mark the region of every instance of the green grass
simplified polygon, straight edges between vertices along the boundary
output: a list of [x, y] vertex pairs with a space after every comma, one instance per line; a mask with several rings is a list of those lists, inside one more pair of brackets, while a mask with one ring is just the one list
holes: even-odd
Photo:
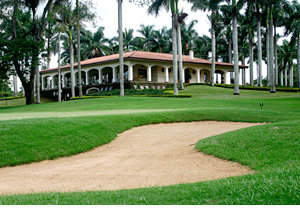
[[[0, 109], [0, 114], [6, 112], [46, 112], [83, 111], [117, 109], [163, 109], [168, 108], [175, 109], [182, 108], [190, 110], [158, 113], [143, 113], [131, 115], [98, 116], [67, 118], [54, 118], [0, 121], [0, 167], [9, 166], [65, 156], [87, 151], [114, 139], [118, 133], [136, 126], [153, 123], [183, 121], [217, 120], [222, 121], [268, 122], [273, 123], [236, 131], [209, 138], [198, 142], [196, 148], [206, 153], [229, 160], [236, 161], [248, 166], [257, 171], [255, 174], [206, 182], [144, 189], [103, 192], [48, 193], [28, 195], [0, 196], [0, 204], [300, 204], [299, 188], [300, 114], [300, 99], [299, 94], [287, 93], [270, 94], [263, 91], [242, 91], [241, 96], [231, 96], [232, 90], [221, 88], [214, 88], [207, 86], [190, 86], [183, 93], [192, 94], [194, 98], [188, 99], [156, 98], [138, 98], [134, 97], [79, 100], [62, 103], [53, 103]], [[266, 104], [262, 111], [257, 103], [262, 101]]]

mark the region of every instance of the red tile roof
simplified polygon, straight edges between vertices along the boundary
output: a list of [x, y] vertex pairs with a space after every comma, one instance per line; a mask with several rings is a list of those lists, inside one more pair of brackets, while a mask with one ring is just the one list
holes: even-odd
[[[128, 52], [124, 53], [124, 60], [142, 60], [155, 61], [168, 62], [172, 62], [173, 60], [173, 55], [171, 54], [164, 53], [160, 53], [141, 51], [130, 51], [132, 52]], [[90, 65], [105, 63], [108, 63], [118, 61], [119, 57], [119, 54], [113, 54], [115, 55], [111, 55], [100, 57], [94, 58], [82, 61], [81, 63], [82, 67]], [[202, 64], [211, 65], [211, 61], [199, 58], [196, 58], [192, 59], [187, 55], [183, 55], [183, 63]], [[216, 65], [223, 66], [228, 66], [233, 67], [234, 65], [229, 63], [217, 62], [216, 61]], [[44, 73], [56, 71], [59, 68], [54, 68], [50, 69], [42, 70], [41, 73]], [[60, 67], [63, 69], [66, 69], [70, 68], [70, 65]], [[240, 65], [240, 68], [247, 68], [247, 66]], [[74, 63], [74, 67], [77, 67], [78, 63]]]

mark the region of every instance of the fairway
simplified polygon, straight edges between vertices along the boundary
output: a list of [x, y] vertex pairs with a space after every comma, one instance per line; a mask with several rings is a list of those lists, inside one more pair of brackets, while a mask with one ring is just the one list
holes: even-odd
[[132, 109], [134, 110], [122, 110], [102, 111], [90, 111], [70, 112], [48, 112], [28, 113], [6, 113], [0, 114], [0, 121], [13, 120], [21, 119], [42, 118], [54, 118], [52, 117], [58, 118], [69, 117], [96, 116], [113, 115], [134, 114], [141, 113], [162, 112], [174, 111], [178, 111], [189, 110], [187, 109], [154, 109], [140, 110], [136, 110]]
[[[0, 204], [300, 204], [299, 194], [300, 114], [300, 97], [298, 93], [279, 92], [275, 94], [263, 91], [241, 91], [241, 96], [232, 96], [232, 89], [218, 88], [207, 86], [190, 86], [180, 93], [193, 94], [190, 99], [141, 97], [107, 98], [98, 98], [72, 101], [60, 103], [48, 103], [37, 105], [0, 108], [0, 164], [1, 194], [25, 193], [21, 195], [0, 196]], [[96, 155], [111, 161], [107, 149], [125, 135], [144, 127], [143, 125], [180, 122], [194, 122], [196, 121], [213, 121], [254, 123], [265, 123], [262, 125], [246, 128], [231, 126], [218, 131], [219, 125], [210, 133], [208, 128], [200, 131], [191, 127], [182, 128], [175, 132], [171, 128], [165, 133], [175, 135], [170, 139], [164, 137], [164, 132], [154, 126], [153, 137], [151, 130], [145, 130], [138, 136], [146, 143], [129, 149], [125, 141], [115, 152], [125, 150], [128, 154], [116, 161], [114, 167], [120, 167], [117, 173], [107, 173], [106, 181], [102, 182], [96, 178], [109, 163], [104, 161], [100, 169], [93, 167], [100, 172], [94, 175], [93, 170], [81, 163], [73, 163], [72, 158], [86, 158], [92, 162], [94, 157], [100, 163]], [[222, 166], [215, 178], [200, 178], [196, 161], [203, 156], [209, 158], [208, 154], [225, 164], [234, 162], [252, 172], [242, 177], [238, 172], [226, 176], [226, 166]], [[167, 156], [158, 146], [168, 142], [173, 143], [174, 149], [164, 152], [170, 155], [182, 155], [174, 148], [193, 153], [185, 158], [192, 163], [183, 162], [181, 164], [179, 159], [163, 163]], [[124, 171], [127, 170], [126, 163], [139, 156], [143, 169], [149, 169], [148, 174], [139, 174], [141, 180]], [[55, 173], [51, 173], [47, 166], [53, 165], [59, 171], [59, 162], [65, 163], [61, 166], [61, 171], [70, 177], [68, 184], [57, 181]], [[147, 153], [164, 164], [151, 173], [151, 168], [156, 167], [151, 159], [140, 156], [144, 145]], [[166, 184], [159, 184], [153, 176], [163, 166], [167, 171], [163, 179]], [[118, 188], [113, 182], [122, 182], [120, 178], [135, 180]], [[174, 178], [179, 173], [186, 175], [193, 173], [195, 178]], [[29, 184], [32, 188], [26, 187], [25, 176], [35, 181], [37, 185]], [[32, 172], [23, 170], [40, 164], [41, 170]], [[73, 172], [74, 167], [82, 172], [79, 179]], [[176, 139], [183, 141], [185, 137], [193, 137], [182, 145]], [[154, 144], [146, 145], [157, 140], [159, 136], [164, 139]], [[132, 163], [132, 170], [138, 170], [138, 164]], [[45, 183], [49, 184], [53, 183], [53, 188], [43, 187]], [[95, 182], [86, 185], [85, 179]], [[259, 105], [260, 101], [264, 103], [263, 109]], [[134, 138], [133, 143], [139, 143]], [[47, 176], [47, 169], [51, 175]], [[25, 194], [33, 192], [38, 194]], [[14, 176], [14, 171], [19, 174]], [[168, 180], [168, 175], [173, 181]], [[7, 187], [13, 187], [10, 191]], [[68, 185], [72, 188], [67, 190]]]

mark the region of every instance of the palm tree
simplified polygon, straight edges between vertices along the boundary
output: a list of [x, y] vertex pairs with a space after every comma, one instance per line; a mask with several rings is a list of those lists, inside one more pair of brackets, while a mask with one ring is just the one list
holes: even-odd
[[142, 36], [142, 38], [141, 38], [144, 50], [151, 51], [153, 46], [153, 41], [155, 32], [154, 29], [154, 25], [150, 25], [146, 26], [144, 25], [140, 25], [140, 29], [138, 31]]
[[[89, 8], [87, 5], [83, 4], [78, 4], [78, 7], [74, 10], [72, 7], [72, 2], [68, 1], [66, 1], [57, 9], [57, 13], [61, 20], [62, 21], [63, 29], [66, 35], [64, 39], [68, 39], [68, 43], [69, 45], [64, 48], [69, 48], [69, 55], [71, 78], [71, 93], [72, 97], [75, 97], [75, 82], [74, 61], [74, 44], [75, 26], [78, 26], [78, 13], [80, 13], [79, 15], [81, 19], [81, 21], [85, 20], [89, 20], [90, 21], [94, 19], [94, 13], [90, 12]], [[80, 53], [79, 52], [77, 58], [79, 62], [80, 57]], [[80, 47], [80, 43], [78, 42], [79, 47]], [[77, 48], [78, 51], [81, 48]], [[80, 35], [79, 37], [79, 42], [80, 40]], [[80, 75], [79, 73], [78, 76]]]
[[254, 48], [253, 39], [254, 37], [255, 23], [251, 21], [253, 21], [253, 14], [254, 16], [256, 12], [255, 7], [255, 3], [254, 1], [251, 1], [247, 2], [247, 7], [244, 18], [244, 25], [245, 25], [247, 29], [246, 33], [248, 33], [249, 47], [250, 66], [250, 84], [251, 86], [254, 85], [253, 72], [254, 74], [253, 63], [253, 59], [254, 61], [253, 54]]
[[[296, 53], [295, 55], [296, 47], [296, 42], [292, 40], [290, 42], [286, 40], [284, 40], [283, 43], [283, 45], [279, 47], [279, 61], [283, 63], [284, 75], [285, 73], [284, 82], [284, 86], [288, 86], [288, 79], [289, 77], [290, 85], [290, 86], [292, 85], [293, 77], [292, 66], [293, 68], [293, 59], [296, 58]], [[288, 78], [288, 72], [290, 68], [290, 73]]]
[[285, 30], [286, 28], [286, 34], [292, 34], [292, 40], [293, 42], [297, 42], [297, 87], [300, 87], [300, 12], [299, 14], [300, 8], [300, 3], [295, 0], [291, 3], [293, 4], [290, 6], [288, 15], [286, 19]]
[[77, 53], [78, 69], [77, 67], [78, 71], [79, 88], [79, 97], [81, 97], [83, 96], [82, 89], [82, 85], [81, 68], [81, 56], [80, 49], [81, 51], [80, 42], [80, 19], [79, 0], [76, 0], [77, 16]]
[[[221, 5], [221, 13], [222, 11], [221, 18], [224, 30], [222, 31], [223, 33], [224, 40], [228, 41], [227, 42], [228, 48], [228, 62], [231, 63], [232, 63], [232, 32], [231, 28], [232, 24], [232, 20], [228, 10], [227, 11], [227, 7], [222, 7]], [[234, 82], [233, 81], [233, 74], [234, 73], [230, 72], [230, 83]]]
[[226, 1], [228, 5], [226, 6], [222, 6], [228, 8], [226, 9], [232, 16], [232, 37], [233, 41], [234, 59], [234, 93], [232, 94], [236, 95], [239, 95], [239, 63], [238, 44], [238, 31], [237, 29], [239, 12], [241, 9], [244, 3], [244, 1], [242, 0], [236, 1], [238, 0], [226, 0]]
[[168, 41], [167, 29], [168, 28], [164, 27], [162, 29], [154, 31], [153, 38], [151, 41], [152, 47], [151, 51], [156, 52], [158, 52], [162, 53], [167, 51], [168, 46], [169, 42]]
[[204, 35], [205, 36], [198, 37], [194, 40], [195, 48], [195, 55], [203, 59], [208, 59], [209, 53], [211, 49], [211, 40], [208, 36]]
[[110, 54], [110, 50], [108, 44], [109, 44], [109, 40], [104, 36], [104, 27], [99, 27], [97, 31], [94, 33], [91, 32], [86, 30], [81, 30], [82, 34], [81, 39], [82, 50], [81, 53], [81, 57], [88, 58], [92, 58], [104, 56]]
[[174, 94], [178, 96], [178, 74], [177, 55], [177, 50], [178, 52], [177, 45], [177, 26], [178, 28], [177, 22], [178, 0], [154, 0], [151, 4], [148, 10], [150, 14], [154, 13], [155, 15], [159, 15], [159, 11], [163, 6], [167, 11], [171, 10], [172, 16], [172, 42], [173, 60], [173, 68], [174, 88]]
[[211, 84], [213, 87], [214, 83], [215, 66], [216, 58], [216, 36], [215, 31], [219, 15], [219, 13], [220, 3], [224, 1], [225, 0], [209, 0], [211, 1], [203, 0], [189, 0], [189, 2], [191, 2], [193, 4], [192, 9], [197, 10], [201, 10], [205, 11], [207, 10], [211, 11], [210, 21], [211, 23], [211, 36], [212, 44], [211, 42], [212, 50], [212, 56], [211, 75]]
[[182, 32], [181, 30], [182, 35], [183, 49], [183, 54], [188, 55], [190, 50], [194, 50], [195, 49], [194, 42], [198, 35], [195, 29], [194, 28], [197, 22], [198, 22], [197, 20], [193, 20], [188, 24], [182, 27]]
[[74, 62], [74, 49], [73, 40], [74, 32], [75, 20], [76, 20], [74, 11], [73, 11], [71, 2], [65, 2], [58, 10], [58, 14], [60, 18], [62, 21], [63, 28], [66, 34], [66, 39], [68, 40], [70, 65], [71, 79], [71, 96], [75, 98], [75, 81]]
[[124, 49], [126, 52], [132, 51], [136, 49], [135, 47], [135, 43], [134, 41], [135, 39], [133, 35], [134, 30], [132, 29], [128, 29], [130, 30], [125, 29], [124, 33], [123, 31], [123, 37], [122, 35], [123, 39]]
[[58, 102], [61, 102], [61, 44], [60, 46], [61, 42], [61, 34], [59, 30], [58, 37]]
[[118, 24], [119, 42], [119, 61], [120, 79], [120, 97], [123, 97], [124, 95], [124, 67], [123, 50], [123, 23], [122, 10], [122, 6], [123, 0], [118, 0]]

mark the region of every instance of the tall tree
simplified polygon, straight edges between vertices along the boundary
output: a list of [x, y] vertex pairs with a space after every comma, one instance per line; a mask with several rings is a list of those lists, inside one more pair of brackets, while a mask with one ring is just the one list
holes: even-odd
[[227, 5], [224, 5], [224, 6], [229, 13], [227, 14], [231, 14], [232, 22], [232, 37], [233, 41], [234, 61], [234, 95], [238, 95], [240, 94], [239, 89], [239, 67], [238, 38], [238, 21], [239, 11], [242, 9], [244, 2], [243, 0], [226, 0]]
[[297, 46], [297, 87], [300, 87], [300, 3], [296, 0], [294, 0], [290, 6], [289, 8], [288, 15], [285, 20], [286, 22], [285, 24], [286, 34], [292, 34], [292, 43], [296, 42]]
[[177, 25], [178, 19], [177, 10], [178, 4], [178, 0], [154, 0], [150, 5], [148, 11], [149, 13], [158, 15], [161, 8], [164, 7], [167, 11], [171, 10], [172, 16], [172, 42], [173, 62], [173, 68], [174, 88], [174, 94], [178, 96], [178, 70], [177, 55], [178, 51], [177, 46], [177, 31], [178, 23]]
[[[40, 103], [40, 87], [39, 66], [40, 56], [44, 46], [44, 41], [43, 37], [47, 26], [49, 13], [55, 5], [59, 5], [64, 0], [47, 0], [46, 2], [37, 0], [12, 0], [14, 1], [1, 0], [1, 8], [12, 12], [4, 15], [11, 24], [10, 28], [6, 30], [10, 40], [7, 45], [13, 53], [15, 55], [8, 54], [4, 55], [10, 60], [16, 71], [25, 91], [26, 100], [26, 104], [34, 104], [34, 80], [36, 77], [37, 93], [37, 103]], [[37, 8], [40, 8], [42, 12], [39, 17], [37, 13]]]
[[215, 34], [216, 27], [219, 17], [219, 15], [220, 3], [224, 1], [225, 0], [209, 0], [211, 1], [203, 0], [189, 0], [189, 2], [191, 2], [193, 4], [192, 9], [196, 10], [200, 10], [207, 11], [205, 10], [211, 11], [210, 21], [211, 23], [211, 43], [212, 49], [211, 47], [212, 55], [211, 75], [211, 85], [214, 85], [215, 64], [216, 60], [216, 32]]
[[[69, 49], [69, 58], [71, 77], [71, 97], [75, 97], [75, 86], [76, 78], [75, 80], [74, 61], [74, 43], [75, 39], [74, 39], [76, 27], [78, 26], [78, 10], [76, 6], [74, 9], [71, 1], [65, 1], [57, 10], [57, 14], [60, 18], [62, 20], [62, 24], [64, 28], [64, 31], [67, 37], [68, 43], [67, 47], [64, 47]], [[94, 13], [91, 12], [89, 8], [90, 5], [87, 3], [85, 4], [78, 4], [79, 8], [80, 18], [81, 21], [92, 21], [94, 18]], [[80, 59], [82, 57], [77, 57], [77, 59], [79, 58]], [[79, 73], [78, 71], [78, 75], [79, 77]]]
[[82, 85], [81, 68], [81, 56], [80, 35], [80, 13], [79, 4], [79, 0], [76, 0], [77, 16], [77, 53], [78, 53], [77, 57], [78, 67], [77, 66], [78, 73], [79, 89], [79, 97], [82, 97], [83, 95], [82, 89]]
[[87, 30], [82, 29], [81, 32], [82, 33], [81, 40], [81, 48], [82, 46], [81, 54], [81, 58], [85, 59], [89, 58], [89, 59], [97, 57], [105, 56], [110, 54], [109, 41], [110, 40], [106, 38], [104, 34], [104, 27], [99, 27], [95, 33], [93, 33]]
[[118, 0], [118, 24], [119, 42], [119, 61], [120, 79], [120, 96], [123, 97], [124, 95], [124, 68], [123, 51], [123, 23], [122, 6], [123, 0]]

